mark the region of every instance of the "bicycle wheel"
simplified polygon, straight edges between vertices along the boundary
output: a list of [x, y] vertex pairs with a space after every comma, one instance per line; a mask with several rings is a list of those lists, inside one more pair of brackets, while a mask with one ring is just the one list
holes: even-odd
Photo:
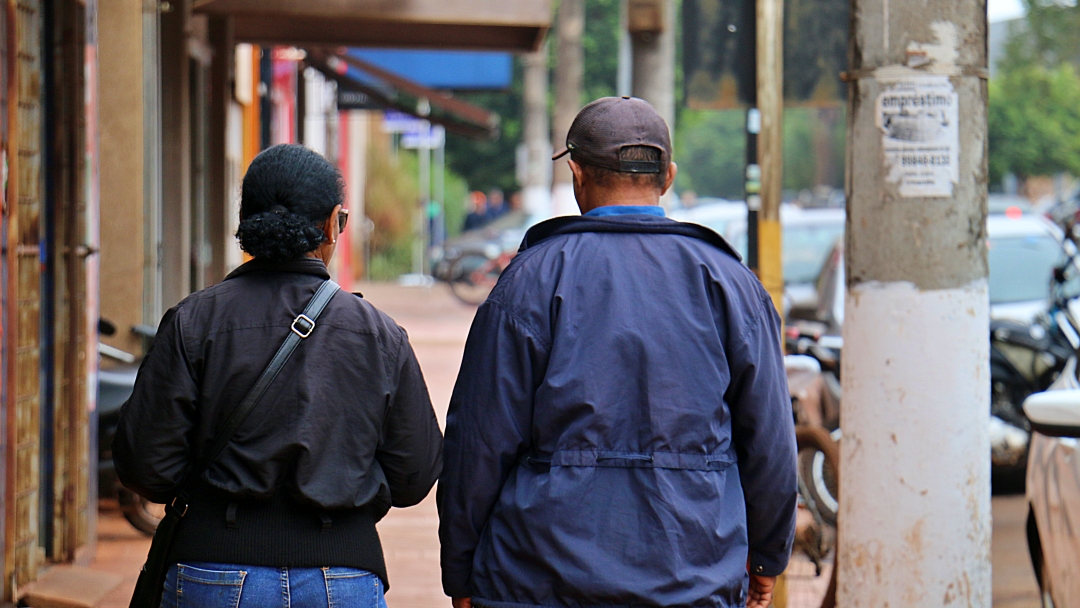
[[449, 273], [452, 293], [461, 301], [470, 305], [479, 305], [485, 301], [498, 280], [501, 270], [496, 261], [479, 255], [466, 255], [452, 262]]

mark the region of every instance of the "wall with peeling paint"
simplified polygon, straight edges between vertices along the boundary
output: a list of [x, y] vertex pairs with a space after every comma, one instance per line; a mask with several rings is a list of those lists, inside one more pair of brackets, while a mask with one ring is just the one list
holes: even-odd
[[975, 364], [959, 370], [957, 362], [989, 360], [987, 283], [984, 278], [960, 289], [923, 291], [908, 283], [866, 283], [852, 288], [846, 300], [841, 458], [840, 569], [838, 604], [847, 608], [874, 607], [991, 606], [989, 556], [992, 524], [990, 515], [988, 410], [979, 405], [989, 402], [989, 369]]

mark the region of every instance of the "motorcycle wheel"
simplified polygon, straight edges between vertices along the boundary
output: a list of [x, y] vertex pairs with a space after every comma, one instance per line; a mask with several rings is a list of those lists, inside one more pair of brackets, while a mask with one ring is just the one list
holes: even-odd
[[498, 280], [501, 270], [496, 262], [485, 257], [476, 255], [468, 255], [455, 260], [451, 265], [449, 273], [452, 293], [461, 301], [466, 304], [476, 306], [485, 301]]
[[823, 521], [834, 527], [837, 525], [839, 490], [838, 486], [839, 474], [839, 452], [838, 445], [832, 438], [826, 429], [814, 426], [802, 426], [796, 428], [798, 455], [799, 488], [804, 500], [812, 511], [819, 515]]
[[121, 489], [119, 493], [119, 501], [122, 512], [131, 525], [144, 534], [151, 536], [155, 533], [158, 525], [165, 515], [164, 505], [151, 502], [145, 498], [126, 489]]

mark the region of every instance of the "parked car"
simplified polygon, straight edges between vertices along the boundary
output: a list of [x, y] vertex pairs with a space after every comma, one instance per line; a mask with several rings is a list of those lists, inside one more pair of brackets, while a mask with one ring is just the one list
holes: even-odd
[[[824, 208], [804, 209], [794, 205], [786, 204], [781, 206], [783, 275], [785, 287], [784, 312], [785, 319], [795, 309], [815, 306], [818, 300], [816, 281], [831, 249], [844, 235], [846, 216], [844, 208]], [[748, 249], [745, 213], [740, 220], [730, 222], [724, 235], [744, 258]]]
[[1021, 215], [1031, 213], [1033, 205], [1026, 198], [1016, 195], [1012, 195], [992, 193], [988, 195], [988, 213], [992, 215], [1003, 214], [1014, 215]]
[[699, 224], [711, 229], [719, 234], [726, 236], [729, 228], [733, 222], [741, 222], [745, 225], [747, 214], [747, 208], [745, 203], [741, 201], [730, 201], [723, 199], [701, 198], [695, 207], [673, 210], [669, 216], [675, 220]]
[[1026, 497], [1029, 504], [1027, 531], [1029, 549], [1044, 608], [1080, 606], [1080, 579], [1075, 573], [1080, 560], [1080, 527], [1076, 518], [1080, 511], [1080, 391], [1080, 382], [1077, 378], [1077, 362], [1074, 356], [1049, 391], [1030, 396], [1024, 403], [1024, 409], [1034, 428], [1027, 470]]

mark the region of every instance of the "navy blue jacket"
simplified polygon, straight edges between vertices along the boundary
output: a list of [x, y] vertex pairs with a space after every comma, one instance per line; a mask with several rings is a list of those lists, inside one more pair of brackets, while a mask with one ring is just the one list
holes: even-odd
[[558, 218], [535, 226], [473, 322], [447, 418], [443, 471], [438, 489], [444, 592], [455, 597], [472, 597], [475, 606], [487, 608], [744, 606], [748, 581], [747, 568], [767, 576], [785, 570], [793, 540], [797, 496], [795, 432], [780, 346], [779, 319], [765, 290], [723, 239], [709, 230], [659, 217], [633, 216]]

